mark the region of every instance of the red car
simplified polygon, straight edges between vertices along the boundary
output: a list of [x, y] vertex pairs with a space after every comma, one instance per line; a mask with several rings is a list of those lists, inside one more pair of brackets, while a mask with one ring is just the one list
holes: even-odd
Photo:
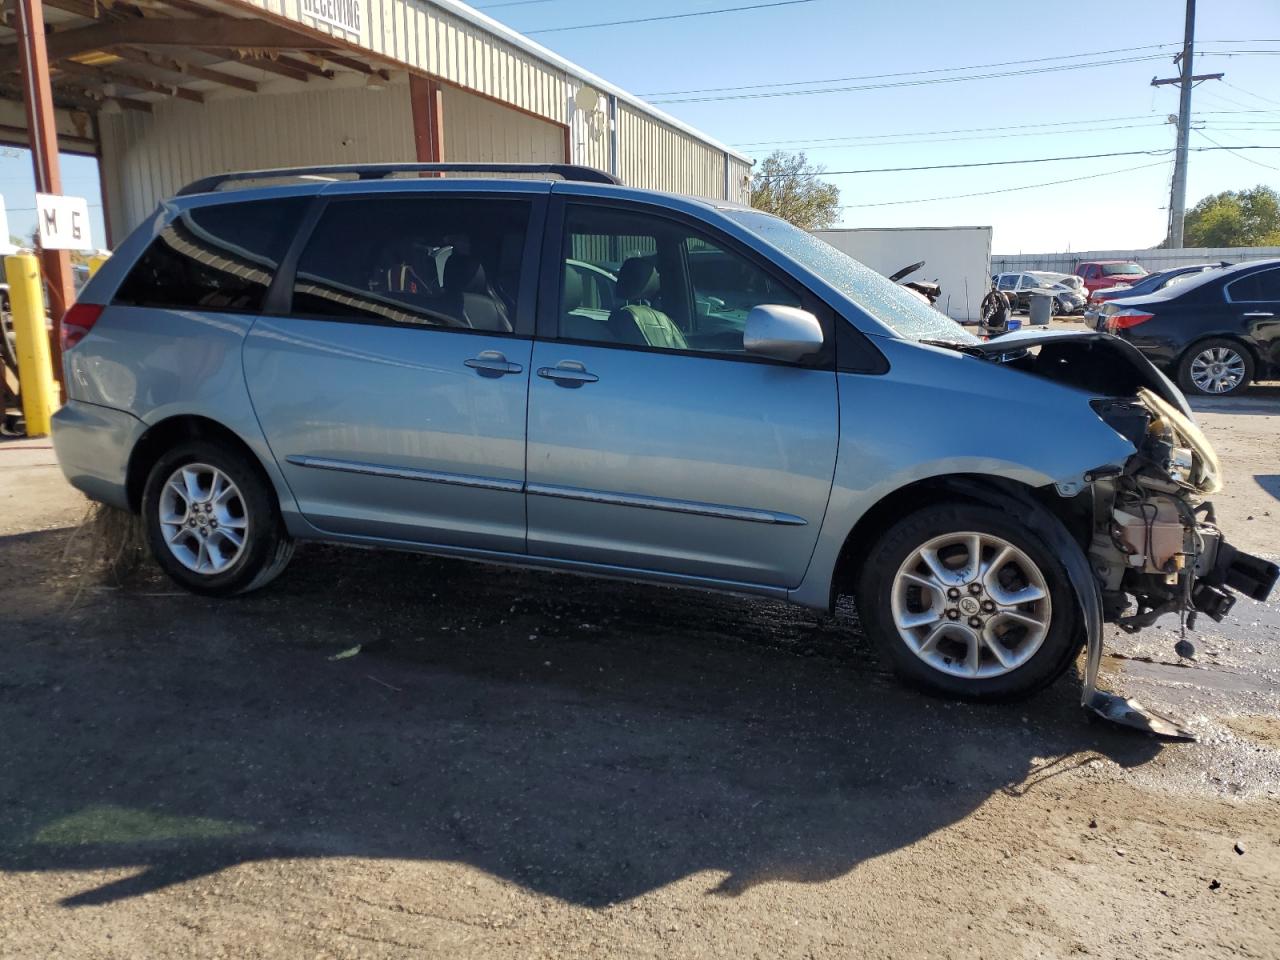
[[1088, 292], [1134, 282], [1147, 275], [1147, 270], [1132, 261], [1082, 261], [1076, 267], [1075, 274], [1081, 277]]

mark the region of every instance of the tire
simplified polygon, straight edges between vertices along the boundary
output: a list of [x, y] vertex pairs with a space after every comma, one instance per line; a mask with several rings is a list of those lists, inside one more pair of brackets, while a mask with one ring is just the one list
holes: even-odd
[[1061, 302], [1055, 297], [1051, 302], [1051, 316], [1059, 316], [1065, 312]]
[[[857, 606], [864, 628], [902, 681], [931, 693], [977, 701], [1005, 701], [1027, 697], [1052, 683], [1070, 666], [1084, 642], [1075, 594], [1062, 564], [1041, 538], [1008, 513], [983, 505], [957, 502], [926, 507], [906, 517], [881, 535], [864, 562], [856, 592]], [[991, 564], [1007, 545], [1015, 550], [997, 571], [989, 571], [977, 594], [961, 574], [973, 552], [963, 545], [977, 535], [984, 563]], [[931, 544], [958, 597], [917, 586], [910, 576], [925, 580], [918, 571], [929, 571], [920, 551]], [[1038, 590], [1044, 599], [1011, 604], [1018, 596], [1031, 597]], [[991, 641], [971, 642], [979, 631]], [[995, 590], [986, 590], [983, 583], [993, 583]], [[976, 647], [978, 655], [975, 668], [972, 654]], [[982, 621], [978, 631], [969, 625]]]
[[[141, 504], [148, 544], [156, 561], [171, 579], [193, 593], [226, 598], [261, 588], [281, 574], [292, 556], [294, 545], [283, 526], [274, 490], [256, 462], [226, 443], [210, 440], [186, 440], [161, 456], [148, 475]], [[215, 504], [211, 495], [222, 490]], [[223, 486], [215, 487], [220, 474]]]
[[[1202, 396], [1233, 396], [1243, 392], [1254, 379], [1255, 367], [1251, 352], [1237, 341], [1223, 338], [1216, 338], [1198, 342], [1190, 347], [1181, 358], [1177, 370], [1177, 379], [1184, 392]], [[1222, 371], [1216, 377], [1214, 370]]]

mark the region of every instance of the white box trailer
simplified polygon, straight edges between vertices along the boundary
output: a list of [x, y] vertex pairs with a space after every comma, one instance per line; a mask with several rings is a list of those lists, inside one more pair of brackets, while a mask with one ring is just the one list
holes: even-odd
[[924, 266], [904, 279], [937, 282], [942, 289], [937, 307], [953, 319], [965, 323], [979, 323], [981, 301], [990, 288], [992, 228], [988, 226], [960, 227], [888, 228], [858, 228], [815, 231], [815, 235], [876, 271], [888, 277], [915, 263], [924, 261]]

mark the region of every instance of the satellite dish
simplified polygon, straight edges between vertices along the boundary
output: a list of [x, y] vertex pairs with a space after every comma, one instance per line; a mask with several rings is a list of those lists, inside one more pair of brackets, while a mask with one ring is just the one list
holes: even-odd
[[575, 95], [575, 103], [577, 108], [585, 112], [596, 112], [599, 108], [599, 102], [600, 96], [599, 92], [588, 86], [584, 86], [579, 89]]

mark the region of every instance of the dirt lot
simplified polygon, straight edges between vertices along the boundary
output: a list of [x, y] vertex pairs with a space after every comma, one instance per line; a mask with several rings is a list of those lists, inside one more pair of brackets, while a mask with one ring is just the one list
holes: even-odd
[[[1241, 602], [1232, 618], [1199, 634], [1195, 663], [1174, 657], [1172, 628], [1111, 640], [1107, 683], [1189, 719], [1202, 741], [1171, 745], [1085, 719], [1075, 676], [1019, 707], [975, 707], [929, 699], [899, 688], [870, 654], [853, 623], [764, 603], [403, 556], [307, 547], [276, 587], [237, 602], [213, 602], [179, 593], [147, 564], [119, 586], [85, 570], [86, 538], [75, 531], [85, 504], [64, 484], [45, 442], [0, 443], [0, 955], [7, 958], [262, 957], [1124, 957], [1280, 957], [1280, 606]], [[1199, 405], [1229, 472], [1218, 515], [1237, 545], [1274, 556], [1280, 545], [1280, 388], [1256, 388], [1244, 399]]]

